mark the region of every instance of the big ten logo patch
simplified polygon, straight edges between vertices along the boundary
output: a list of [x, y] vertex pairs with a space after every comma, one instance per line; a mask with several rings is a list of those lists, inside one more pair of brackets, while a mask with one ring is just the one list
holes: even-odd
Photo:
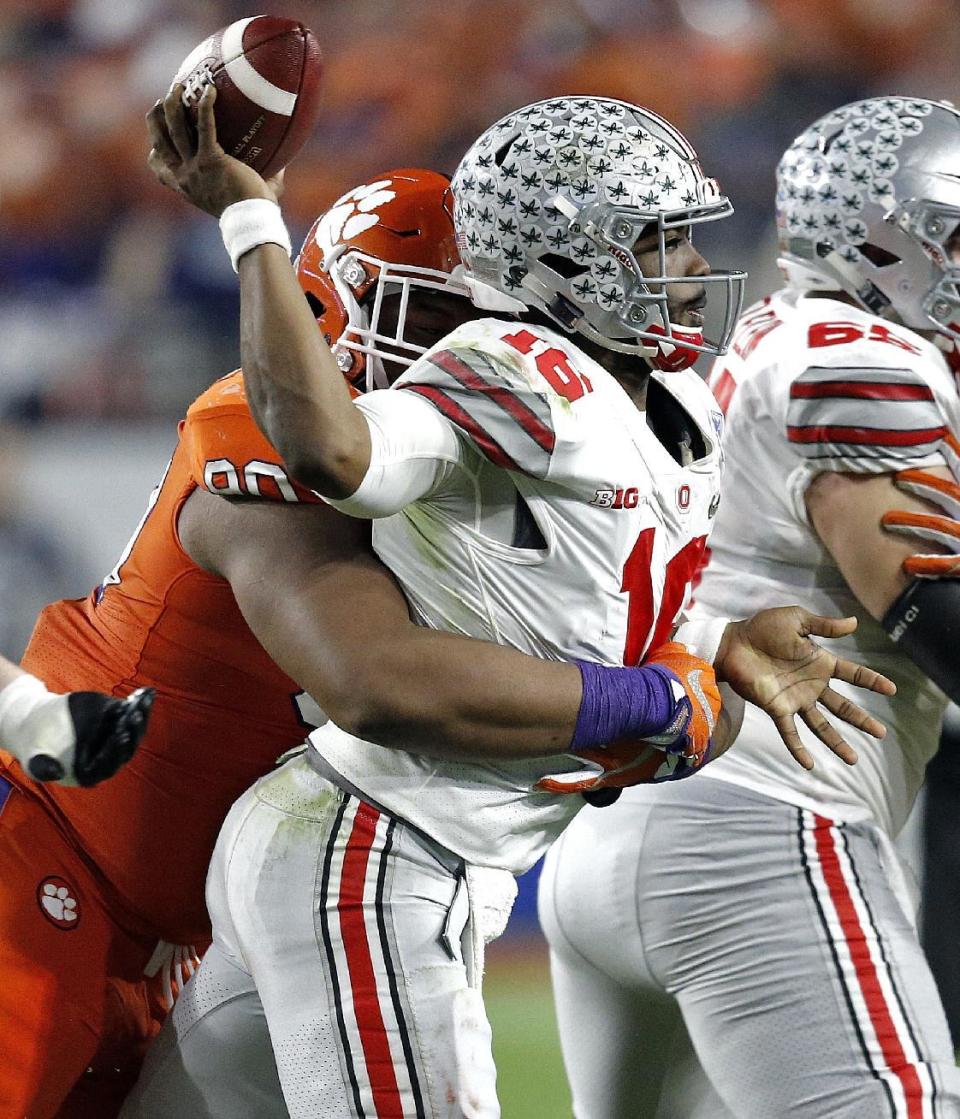
[[76, 928], [80, 919], [80, 908], [76, 889], [61, 877], [51, 875], [42, 880], [37, 886], [36, 895], [38, 904], [44, 917], [57, 928], [64, 930]]
[[637, 507], [640, 501], [639, 491], [637, 487], [598, 488], [590, 504], [601, 508], [624, 509], [633, 509]]

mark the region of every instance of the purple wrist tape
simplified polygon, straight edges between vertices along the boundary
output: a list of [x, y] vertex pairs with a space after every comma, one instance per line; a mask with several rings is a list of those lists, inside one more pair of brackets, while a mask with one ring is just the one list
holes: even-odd
[[583, 689], [582, 700], [570, 749], [574, 751], [605, 745], [624, 737], [644, 738], [662, 733], [673, 720], [676, 706], [670, 682], [677, 678], [666, 667], [651, 665], [640, 668], [603, 666], [592, 662], [576, 660], [581, 673]]

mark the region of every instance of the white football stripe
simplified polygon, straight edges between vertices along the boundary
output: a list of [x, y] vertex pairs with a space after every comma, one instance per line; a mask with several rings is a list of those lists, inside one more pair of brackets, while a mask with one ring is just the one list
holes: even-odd
[[260, 17], [254, 16], [239, 20], [227, 27], [223, 33], [221, 44], [221, 52], [224, 59], [224, 69], [239, 91], [261, 108], [277, 114], [291, 116], [296, 105], [297, 95], [284, 90], [270, 82], [258, 73], [243, 54], [243, 34], [248, 24]]

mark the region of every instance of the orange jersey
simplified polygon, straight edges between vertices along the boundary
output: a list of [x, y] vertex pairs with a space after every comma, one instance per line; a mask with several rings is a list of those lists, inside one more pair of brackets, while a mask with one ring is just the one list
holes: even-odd
[[272, 662], [244, 622], [227, 582], [200, 569], [180, 547], [177, 519], [186, 499], [198, 486], [227, 495], [291, 502], [320, 500], [288, 478], [277, 453], [257, 429], [248, 408], [241, 375], [237, 371], [214, 384], [191, 407], [180, 425], [178, 446], [136, 532], [116, 568], [87, 599], [57, 602], [42, 611], [22, 664], [57, 691], [96, 690], [121, 695], [145, 684], [158, 690], [149, 731], [133, 760], [113, 778], [90, 790], [30, 783], [15, 766], [5, 774], [30, 794], [45, 800], [69, 835], [106, 880], [118, 905], [153, 934], [178, 943], [192, 942], [209, 933], [204, 900], [204, 877], [219, 827], [232, 802], [285, 751], [303, 741], [311, 726], [300, 715], [298, 686]]

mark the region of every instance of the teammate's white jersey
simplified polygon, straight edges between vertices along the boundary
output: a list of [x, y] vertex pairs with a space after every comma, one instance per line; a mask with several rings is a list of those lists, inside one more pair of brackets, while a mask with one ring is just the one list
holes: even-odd
[[[649, 649], [667, 640], [700, 559], [719, 496], [721, 413], [707, 387], [693, 372], [653, 375], [645, 412], [638, 410], [614, 378], [573, 344], [548, 328], [486, 319], [462, 325], [411, 367], [390, 390], [370, 393], [358, 402], [370, 422], [376, 456], [358, 492], [339, 506], [357, 515], [375, 516], [373, 547], [398, 578], [419, 619], [426, 625], [508, 645], [548, 659], [585, 658], [612, 665], [637, 663]], [[370, 798], [472, 862], [521, 873], [534, 862], [584, 802], [577, 795], [563, 797], [531, 792], [539, 776], [579, 768], [570, 756], [514, 762], [459, 764], [366, 743], [329, 724], [312, 735], [311, 742], [333, 768]]]
[[953, 378], [939, 350], [918, 335], [844, 303], [782, 291], [750, 309], [741, 320], [729, 355], [716, 363], [710, 382], [727, 415], [724, 497], [710, 544], [711, 558], [696, 596], [694, 615], [746, 616], [761, 608], [797, 602], [819, 614], [856, 615], [860, 625], [853, 636], [829, 646], [894, 678], [899, 692], [892, 699], [834, 684], [887, 725], [889, 734], [881, 743], [846, 726], [843, 733], [860, 754], [857, 766], [847, 767], [800, 728], [816, 759], [813, 772], [801, 771], [781, 744], [767, 717], [750, 705], [734, 748], [703, 771], [706, 776], [732, 782], [844, 821], [870, 817], [894, 835], [903, 825], [937, 744], [945, 697], [895, 646], [855, 598], [809, 524], [803, 496], [813, 477], [826, 470], [873, 474], [944, 463], [938, 447], [946, 431], [960, 432], [960, 401]]

